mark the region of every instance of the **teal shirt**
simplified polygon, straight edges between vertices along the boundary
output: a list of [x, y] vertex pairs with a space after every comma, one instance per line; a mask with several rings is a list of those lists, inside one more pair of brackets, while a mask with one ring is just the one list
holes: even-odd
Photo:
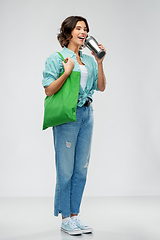
[[[88, 73], [88, 77], [85, 89], [83, 90], [81, 86], [80, 85], [79, 95], [79, 99], [78, 106], [81, 107], [85, 102], [87, 97], [91, 98], [91, 100], [95, 89], [96, 90], [98, 91], [97, 85], [98, 73], [98, 69], [97, 64], [93, 57], [87, 55], [82, 53], [82, 51], [80, 51], [80, 56], [81, 60], [85, 65], [87, 69]], [[54, 81], [59, 78], [59, 74], [63, 72], [63, 68], [62, 59], [57, 52], [56, 52], [51, 55], [51, 56], [47, 58], [45, 65], [45, 69], [43, 72], [43, 78], [42, 83], [43, 87], [47, 87], [48, 86]], [[76, 58], [76, 54], [68, 48], [64, 47], [60, 52], [64, 58], [64, 59], [68, 57], [72, 58], [74, 62], [74, 67], [72, 71], [76, 71], [80, 72], [80, 67], [78, 63]]]

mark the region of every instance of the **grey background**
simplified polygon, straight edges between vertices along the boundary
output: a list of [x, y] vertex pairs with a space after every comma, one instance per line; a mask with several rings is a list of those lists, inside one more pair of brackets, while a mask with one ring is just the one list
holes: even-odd
[[[54, 154], [51, 129], [42, 132], [44, 90], [41, 83], [46, 58], [54, 52], [61, 49], [56, 37], [62, 21], [70, 15], [81, 15], [87, 18], [90, 26], [90, 34], [106, 47], [108, 53], [104, 63], [104, 67], [107, 78], [107, 88], [104, 93], [96, 92], [94, 96], [94, 106], [95, 122], [91, 158], [88, 175], [87, 187], [85, 191], [85, 196], [109, 196], [160, 195], [160, 105], [160, 81], [160, 73], [159, 69], [160, 59], [160, 0], [116, 0], [82, 1], [20, 0], [0, 0], [0, 60], [1, 74], [0, 101], [1, 105], [0, 132], [0, 197], [29, 196], [50, 196], [54, 195], [55, 174]], [[86, 48], [85, 53], [90, 54]]]

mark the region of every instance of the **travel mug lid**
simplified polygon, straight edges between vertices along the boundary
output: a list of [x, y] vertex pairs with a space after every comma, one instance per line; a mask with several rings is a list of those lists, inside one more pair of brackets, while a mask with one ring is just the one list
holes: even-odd
[[94, 37], [92, 36], [88, 36], [85, 40], [84, 44], [85, 43], [86, 46], [90, 41], [91, 40], [92, 40], [96, 42], [98, 46], [98, 43]]

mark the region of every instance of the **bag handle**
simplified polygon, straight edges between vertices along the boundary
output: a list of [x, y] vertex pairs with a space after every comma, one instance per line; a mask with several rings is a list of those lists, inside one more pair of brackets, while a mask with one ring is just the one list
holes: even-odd
[[65, 59], [64, 58], [60, 52], [57, 52], [65, 63], [66, 63]]

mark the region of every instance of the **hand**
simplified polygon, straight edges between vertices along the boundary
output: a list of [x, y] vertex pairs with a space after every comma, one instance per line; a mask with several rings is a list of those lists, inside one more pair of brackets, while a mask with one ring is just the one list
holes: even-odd
[[95, 58], [97, 62], [98, 63], [102, 63], [102, 62], [104, 59], [106, 54], [106, 50], [105, 49], [102, 45], [103, 44], [98, 44], [99, 48], [105, 51], [105, 55], [101, 58], [98, 58], [93, 51], [91, 52], [92, 54]]
[[65, 61], [62, 62], [64, 69], [65, 73], [69, 76], [71, 73], [74, 67], [74, 61], [69, 57], [65, 59], [66, 63], [63, 62]]

